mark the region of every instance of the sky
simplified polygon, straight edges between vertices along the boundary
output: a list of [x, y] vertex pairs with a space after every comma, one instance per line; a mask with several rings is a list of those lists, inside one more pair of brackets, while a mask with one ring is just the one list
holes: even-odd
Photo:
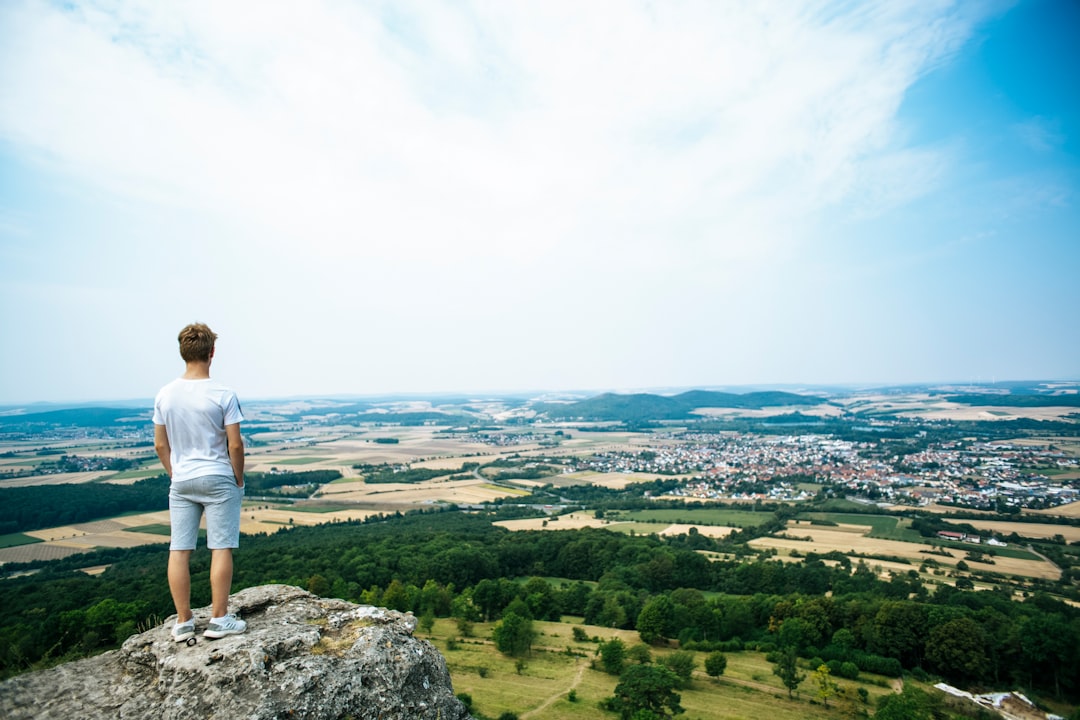
[[1080, 5], [1073, 0], [664, 2], [543, 0], [514, 2], [183, 0], [60, 2], [4, 0], [0, 13], [0, 404], [146, 398], [182, 371], [175, 335], [187, 322], [205, 321], [220, 335], [212, 373], [247, 398], [405, 393], [603, 390], [754, 385], [879, 384], [1080, 378], [1080, 42]]

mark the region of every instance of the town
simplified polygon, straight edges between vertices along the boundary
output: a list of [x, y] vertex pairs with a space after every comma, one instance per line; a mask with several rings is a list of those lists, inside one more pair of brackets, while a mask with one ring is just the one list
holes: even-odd
[[1055, 475], [1076, 472], [1079, 462], [1049, 442], [1035, 445], [1020, 445], [1008, 442], [953, 441], [931, 446], [914, 454], [881, 457], [874, 443], [839, 440], [829, 436], [807, 434], [778, 436], [738, 433], [715, 435], [686, 432], [668, 435], [646, 450], [605, 452], [573, 462], [565, 472], [580, 471], [650, 473], [685, 476], [685, 483], [670, 494], [686, 498], [791, 501], [807, 500], [815, 494], [804, 486], [809, 482], [822, 483], [852, 499], [881, 504], [922, 506], [935, 503], [975, 509], [992, 509], [1004, 512], [1054, 507], [1076, 501], [1080, 496], [1077, 480], [1055, 482]]

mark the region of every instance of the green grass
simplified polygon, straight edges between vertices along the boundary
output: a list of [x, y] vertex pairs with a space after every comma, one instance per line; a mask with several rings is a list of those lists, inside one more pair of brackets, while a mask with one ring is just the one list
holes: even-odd
[[[140, 526], [125, 528], [124, 532], [135, 532], [158, 535], [168, 538], [171, 534], [170, 525], [157, 523]], [[205, 540], [207, 531], [200, 528], [198, 535], [199, 539]]]
[[290, 511], [321, 514], [340, 511], [348, 508], [342, 505], [293, 505], [288, 508]]
[[929, 539], [923, 537], [916, 531], [911, 529], [911, 520], [894, 516], [831, 512], [805, 512], [799, 514], [796, 519], [801, 520], [825, 520], [841, 524], [868, 526], [872, 528], [868, 536], [874, 538], [894, 540], [909, 542], [924, 543]]
[[[943, 546], [956, 551], [981, 553], [991, 558], [998, 556], [1040, 562], [1044, 562], [1039, 556], [1025, 549], [1011, 545], [1007, 547], [997, 547], [979, 544], [949, 541], [938, 538], [925, 538], [923, 542], [933, 541], [934, 545]], [[981, 567], [993, 571], [993, 565], [985, 565], [976, 562], [972, 565], [973, 569]]]
[[154, 523], [156, 524], [151, 524], [126, 528], [123, 530], [126, 532], [134, 532], [161, 535], [168, 537], [172, 533], [169, 524]]
[[161, 467], [153, 469], [135, 469], [120, 472], [103, 479], [108, 481], [126, 479], [143, 479], [153, 477], [164, 474], [164, 470]]
[[0, 535], [0, 548], [7, 548], [43, 542], [41, 539], [20, 533], [14, 533], [12, 534]]
[[[827, 520], [841, 524], [869, 526], [873, 528], [867, 537], [942, 546], [950, 549], [967, 552], [972, 551], [1025, 560], [1042, 561], [1038, 556], [1024, 549], [1011, 546], [1003, 548], [924, 537], [911, 528], [911, 519], [892, 516], [845, 513], [804, 512], [799, 514], [796, 519], [804, 521], [809, 520]], [[952, 522], [963, 522], [957, 519]]]
[[849, 512], [853, 512], [858, 513], [866, 510], [868, 506], [864, 503], [859, 503], [849, 500], [837, 498], [833, 498], [816, 505], [817, 510], [823, 512], [838, 512], [842, 513]]
[[[494, 623], [476, 623], [472, 638], [457, 639], [456, 650], [448, 649], [447, 639], [457, 637], [456, 627], [449, 619], [438, 619], [430, 635], [420, 635], [432, 641], [446, 659], [456, 693], [467, 693], [472, 697], [474, 710], [486, 717], [494, 718], [507, 711], [523, 716], [551, 701], [536, 717], [581, 720], [610, 720], [615, 716], [600, 709], [597, 703], [612, 695], [619, 678], [591, 668], [597, 647], [596, 643], [572, 641], [572, 628], [576, 623], [534, 622], [538, 635], [533, 652], [520, 675], [515, 668], [515, 660], [499, 653], [489, 639]], [[689, 687], [678, 690], [687, 717], [696, 720], [734, 720], [738, 718], [767, 718], [771, 720], [816, 720], [855, 716], [864, 706], [858, 698], [856, 688], [867, 687], [871, 704], [890, 690], [875, 683], [876, 676], [869, 676], [862, 682], [835, 678], [843, 694], [830, 700], [830, 708], [808, 702], [815, 692], [811, 675], [805, 667], [801, 668], [808, 676], [795, 699], [790, 699], [761, 652], [727, 653], [728, 665], [723, 677], [713, 680], [703, 672], [705, 653], [696, 652], [697, 670]], [[639, 643], [637, 632], [581, 625], [589, 636], [607, 640], [618, 635], [628, 646]], [[653, 647], [654, 659], [673, 650]], [[571, 703], [566, 696], [573, 688], [578, 700]], [[577, 654], [566, 654], [567, 647]]]
[[308, 457], [303, 457], [278, 459], [274, 459], [273, 465], [306, 465], [321, 462], [329, 458], [313, 457]]
[[705, 508], [703, 509], [657, 509], [619, 512], [618, 518], [640, 522], [653, 522], [732, 527], [755, 527], [773, 519], [772, 512], [757, 512], [746, 510], [719, 508]]

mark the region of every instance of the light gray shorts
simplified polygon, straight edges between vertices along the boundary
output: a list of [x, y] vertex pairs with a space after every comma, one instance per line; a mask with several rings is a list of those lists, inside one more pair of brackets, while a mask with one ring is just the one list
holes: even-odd
[[169, 495], [171, 534], [170, 550], [194, 550], [197, 545], [199, 527], [204, 510], [206, 515], [207, 533], [207, 547], [211, 549], [237, 548], [239, 544], [239, 534], [241, 503], [245, 489], [237, 486], [235, 478], [231, 476], [212, 475], [171, 483]]

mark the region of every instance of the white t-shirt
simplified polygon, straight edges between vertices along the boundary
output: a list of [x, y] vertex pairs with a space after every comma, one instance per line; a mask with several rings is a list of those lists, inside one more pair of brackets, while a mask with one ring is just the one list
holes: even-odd
[[211, 475], [233, 476], [233, 472], [229, 457], [225, 426], [238, 423], [244, 419], [236, 393], [211, 379], [190, 380], [179, 377], [161, 389], [155, 398], [153, 423], [165, 426], [171, 449], [172, 481], [180, 481]]

